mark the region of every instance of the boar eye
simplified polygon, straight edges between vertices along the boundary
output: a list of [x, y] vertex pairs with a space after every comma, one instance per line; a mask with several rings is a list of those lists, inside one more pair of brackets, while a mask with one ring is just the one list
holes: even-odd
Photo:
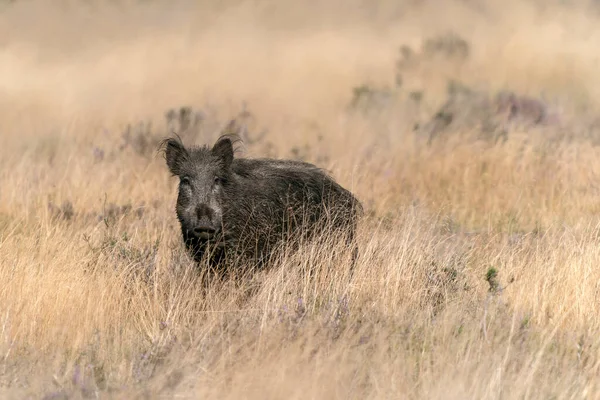
[[221, 185], [222, 183], [222, 179], [218, 177], [215, 177], [214, 180], [214, 184], [217, 185]]
[[185, 176], [181, 178], [180, 183], [183, 185], [190, 185], [191, 183], [191, 181], [189, 177]]

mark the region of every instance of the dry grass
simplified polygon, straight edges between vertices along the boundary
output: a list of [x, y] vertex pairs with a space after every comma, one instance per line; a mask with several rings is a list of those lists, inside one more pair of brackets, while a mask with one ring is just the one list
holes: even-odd
[[[3, 398], [344, 398], [599, 398], [600, 346], [599, 148], [586, 140], [548, 140], [544, 131], [512, 130], [506, 143], [495, 145], [457, 134], [428, 146], [412, 130], [414, 118], [433, 113], [442, 100], [448, 77], [491, 90], [507, 87], [525, 94], [544, 95], [567, 122], [565, 130], [580, 132], [600, 103], [597, 57], [599, 17], [591, 8], [517, 2], [378, 2], [363, 8], [359, 2], [231, 2], [218, 6], [203, 2], [124, 4], [18, 2], [0, 9], [0, 327], [0, 393]], [[186, 103], [207, 113], [201, 131], [188, 136], [189, 141], [211, 142], [225, 122], [247, 104], [253, 116], [246, 156], [302, 157], [326, 167], [362, 200], [368, 213], [359, 232], [360, 256], [353, 277], [348, 270], [350, 251], [322, 243], [282, 257], [272, 269], [238, 281], [212, 282], [207, 288], [181, 246], [174, 210], [176, 184], [152, 146], [122, 135], [127, 123], [154, 121], [151, 140], [165, 134], [163, 112]], [[472, 53], [465, 63], [435, 60], [419, 64], [405, 74], [406, 91], [423, 91], [426, 101], [416, 112], [407, 100], [369, 114], [347, 112], [353, 88], [367, 81], [372, 86], [393, 85], [397, 48], [452, 29], [470, 42]]]

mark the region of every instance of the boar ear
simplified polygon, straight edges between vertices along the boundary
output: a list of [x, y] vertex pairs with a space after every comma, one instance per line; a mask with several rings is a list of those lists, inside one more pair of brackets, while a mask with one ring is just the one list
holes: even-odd
[[187, 160], [189, 155], [183, 144], [179, 141], [175, 139], [168, 139], [163, 141], [161, 145], [164, 149], [166, 162], [169, 169], [173, 175], [179, 176], [182, 170], [181, 165]]
[[224, 164], [225, 168], [229, 168], [232, 162], [234, 157], [234, 153], [233, 146], [231, 141], [228, 137], [224, 137], [219, 139], [215, 144], [211, 150], [212, 154], [222, 159]]

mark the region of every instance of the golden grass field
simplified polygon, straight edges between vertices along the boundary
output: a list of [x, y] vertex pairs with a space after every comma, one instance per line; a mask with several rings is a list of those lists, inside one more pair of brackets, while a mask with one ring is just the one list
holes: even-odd
[[[60, 2], [26, 1], [0, 4], [0, 373], [0, 397], [20, 399], [137, 398], [296, 399], [398, 398], [419, 399], [600, 399], [600, 148], [595, 138], [595, 112], [600, 109], [600, 9], [583, 2], [567, 6], [552, 2], [486, 1], [230, 1]], [[228, 120], [248, 109], [245, 157], [299, 157], [320, 165], [360, 198], [367, 213], [359, 228], [360, 255], [353, 277], [348, 274], [350, 251], [332, 251], [325, 240], [281, 257], [272, 269], [235, 281], [200, 283], [201, 276], [183, 249], [174, 209], [177, 184], [152, 142], [145, 146], [134, 130], [127, 140], [126, 125], [151, 120], [151, 139], [168, 136], [164, 113], [187, 105], [207, 115], [199, 131], [187, 136], [188, 144], [212, 143]], [[427, 120], [444, 101], [449, 78], [490, 93], [502, 89], [542, 98], [560, 117], [565, 139], [551, 139], [551, 128], [511, 129], [506, 142], [473, 140], [471, 128], [456, 128], [441, 140], [425, 144], [413, 130], [414, 122]], [[353, 88], [365, 84], [374, 88], [393, 87], [400, 45], [418, 49], [426, 38], [454, 32], [470, 44], [467, 60], [427, 59], [405, 70], [397, 101], [371, 112], [349, 111]], [[424, 94], [419, 107], [409, 101], [411, 91]]]

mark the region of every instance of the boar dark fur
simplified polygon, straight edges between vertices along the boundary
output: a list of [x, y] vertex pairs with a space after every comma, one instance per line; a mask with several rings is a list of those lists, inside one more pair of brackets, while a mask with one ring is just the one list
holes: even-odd
[[357, 221], [362, 212], [362, 205], [349, 191], [339, 185], [323, 170], [309, 163], [289, 160], [235, 158], [233, 144], [239, 140], [234, 136], [221, 136], [212, 147], [185, 147], [179, 139], [169, 138], [162, 143], [167, 165], [172, 174], [179, 177], [179, 189], [176, 210], [185, 246], [198, 263], [207, 255], [210, 266], [217, 267], [227, 260], [250, 261], [262, 265], [275, 250], [291, 239], [310, 239], [319, 234], [332, 234], [334, 238], [343, 238], [348, 245], [353, 245]]

